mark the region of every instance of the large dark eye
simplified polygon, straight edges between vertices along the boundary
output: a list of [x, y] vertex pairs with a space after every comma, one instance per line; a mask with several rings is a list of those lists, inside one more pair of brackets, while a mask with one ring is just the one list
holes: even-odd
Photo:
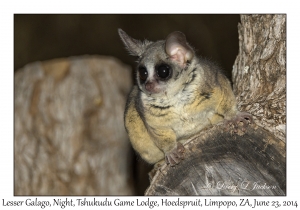
[[140, 79], [144, 81], [147, 79], [148, 75], [147, 69], [144, 67], [142, 66], [138, 68], [139, 74]]
[[171, 74], [171, 67], [169, 65], [163, 64], [161, 64], [156, 67], [156, 72], [158, 77], [164, 80], [168, 79]]

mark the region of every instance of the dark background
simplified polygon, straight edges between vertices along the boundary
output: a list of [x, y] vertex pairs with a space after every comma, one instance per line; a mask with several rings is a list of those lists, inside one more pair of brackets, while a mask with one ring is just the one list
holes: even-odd
[[240, 19], [239, 15], [234, 14], [212, 15], [208, 14], [202, 15], [194, 14], [166, 15], [148, 14], [150, 15], [130, 14], [118, 14], [92, 15], [76, 14], [72, 15], [56, 14], [36, 15], [20, 14], [14, 14], [14, 70], [21, 68], [28, 63], [36, 61], [42, 61], [55, 58], [74, 56], [89, 54], [91, 55], [96, 54], [113, 56], [134, 67], [135, 63], [134, 58], [128, 55], [117, 33], [117, 29], [121, 28], [131, 36], [137, 39], [147, 39], [152, 41], [165, 39], [168, 34], [177, 30], [182, 31], [186, 36], [189, 43], [197, 50], [197, 54], [208, 58], [218, 63], [226, 71], [229, 78], [235, 58], [238, 53], [238, 39], [237, 26]]
[[[14, 70], [16, 71], [25, 65], [32, 62], [64, 57], [86, 55], [102, 55], [113, 56], [130, 65], [134, 68], [135, 64], [135, 58], [129, 55], [125, 49], [118, 35], [117, 29], [121, 28], [132, 37], [138, 39], [146, 39], [153, 41], [165, 39], [169, 33], [178, 30], [184, 32], [189, 43], [196, 49], [196, 53], [217, 62], [221, 66], [228, 77], [231, 78], [231, 73], [233, 64], [238, 53], [238, 33], [237, 26], [240, 19], [240, 15], [212, 15], [208, 14], [202, 15], [195, 14], [157, 15], [120, 14], [90, 15], [77, 14], [71, 15], [55, 14], [40, 15], [14, 14]], [[137, 182], [138, 194], [142, 195], [146, 188], [149, 184], [147, 174], [150, 169], [149, 165], [138, 159], [135, 169], [134, 178]]]

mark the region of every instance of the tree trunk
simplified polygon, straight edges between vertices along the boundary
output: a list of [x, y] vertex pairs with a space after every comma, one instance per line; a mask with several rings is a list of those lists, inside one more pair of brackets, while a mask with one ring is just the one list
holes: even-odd
[[233, 68], [233, 76], [234, 92], [237, 97], [239, 108], [251, 113], [254, 117], [257, 124], [274, 134], [278, 138], [285, 142], [286, 126], [286, 15], [241, 15], [241, 23], [238, 27], [239, 33], [239, 52]]
[[157, 171], [153, 178], [150, 186], [144, 195], [284, 195], [286, 191], [286, 164], [285, 159], [286, 155], [285, 140], [286, 112], [286, 79], [286, 15], [241, 15], [241, 22], [238, 27], [239, 33], [239, 52], [233, 68], [233, 88], [238, 101], [238, 106], [241, 111], [247, 111], [253, 115], [256, 125], [251, 125], [243, 136], [224, 132], [221, 125], [203, 131], [196, 137], [185, 143], [187, 151], [185, 160], [175, 167], [164, 165]]
[[14, 195], [134, 195], [131, 160], [132, 156], [131, 147], [123, 123], [123, 114], [127, 95], [131, 86], [131, 72], [129, 67], [112, 58], [95, 56], [86, 56], [32, 63], [26, 66], [15, 74], [15, 104], [14, 179]]

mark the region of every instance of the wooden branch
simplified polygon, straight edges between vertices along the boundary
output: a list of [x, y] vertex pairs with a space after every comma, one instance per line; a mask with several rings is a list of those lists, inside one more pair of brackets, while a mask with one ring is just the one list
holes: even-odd
[[186, 153], [186, 158], [179, 164], [174, 167], [164, 164], [156, 173], [145, 195], [285, 195], [286, 189], [286, 183], [285, 144], [269, 132], [259, 127], [251, 126], [244, 135], [230, 134], [230, 132], [224, 132], [221, 124], [198, 134], [199, 136], [185, 143]]

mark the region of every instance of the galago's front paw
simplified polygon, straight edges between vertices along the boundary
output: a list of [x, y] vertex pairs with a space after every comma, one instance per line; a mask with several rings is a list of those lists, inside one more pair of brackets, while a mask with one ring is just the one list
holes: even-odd
[[166, 154], [165, 155], [165, 159], [166, 163], [172, 165], [170, 166], [175, 166], [177, 164], [182, 160], [184, 159], [185, 148], [184, 147], [180, 142], [177, 142], [177, 146], [172, 150]]
[[249, 124], [253, 124], [254, 123], [252, 115], [246, 112], [238, 112], [238, 113], [236, 116], [229, 120], [225, 120], [224, 122], [225, 130], [228, 131], [232, 131], [235, 133], [241, 134], [241, 135], [245, 133], [246, 129], [247, 128]]

